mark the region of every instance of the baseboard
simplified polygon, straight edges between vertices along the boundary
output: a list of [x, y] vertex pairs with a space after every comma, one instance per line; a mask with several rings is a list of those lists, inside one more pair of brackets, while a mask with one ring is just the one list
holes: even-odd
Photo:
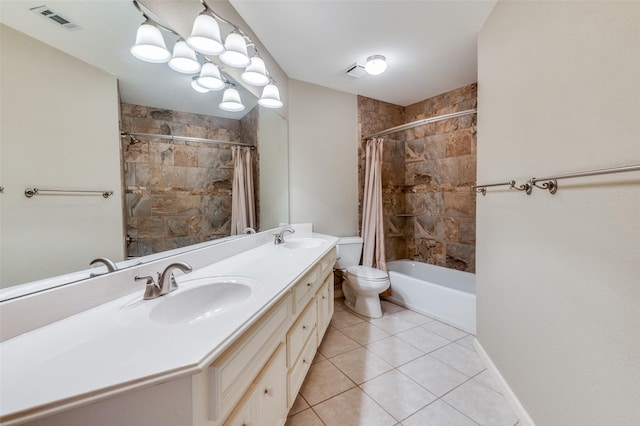
[[477, 338], [474, 341], [474, 345], [479, 356], [500, 389], [505, 398], [519, 420], [519, 424], [522, 426], [535, 426], [535, 424], [530, 416], [497, 368], [489, 356], [480, 343]]

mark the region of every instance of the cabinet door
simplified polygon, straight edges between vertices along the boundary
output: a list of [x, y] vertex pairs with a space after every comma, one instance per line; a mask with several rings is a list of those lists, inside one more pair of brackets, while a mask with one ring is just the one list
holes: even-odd
[[330, 288], [332, 289], [333, 285], [333, 277], [331, 274], [325, 281], [319, 291], [316, 298], [317, 308], [317, 344], [319, 345], [330, 322], [333, 311], [333, 301], [330, 295], [331, 295]]
[[281, 345], [271, 359], [256, 382], [256, 391], [258, 420], [258, 424], [265, 426], [271, 426], [282, 425], [286, 422], [287, 410], [286, 383], [287, 372], [286, 365], [286, 356], [283, 344]]
[[257, 411], [257, 393], [254, 388], [254, 391], [249, 393], [246, 400], [241, 403], [234, 411], [229, 418], [224, 424], [226, 426], [258, 426], [257, 419], [258, 418]]

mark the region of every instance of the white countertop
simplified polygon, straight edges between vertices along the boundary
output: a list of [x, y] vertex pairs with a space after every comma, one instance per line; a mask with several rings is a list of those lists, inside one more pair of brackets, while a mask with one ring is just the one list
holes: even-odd
[[[314, 233], [313, 238], [320, 238], [327, 243], [315, 248], [291, 249], [269, 243], [177, 277], [179, 289], [158, 299], [143, 301], [141, 291], [136, 292], [3, 342], [0, 346], [0, 421], [27, 420], [44, 411], [50, 414], [94, 401], [142, 386], [198, 373], [222, 352], [264, 312], [271, 307], [292, 284], [336, 244], [338, 238]], [[189, 288], [189, 281], [199, 278], [224, 275], [248, 277], [260, 282], [250, 298], [235, 308], [196, 322], [176, 325], [163, 325], [146, 320], [130, 322], [123, 321], [122, 311], [137, 306], [146, 309], [162, 302], [162, 298], [177, 294]]]

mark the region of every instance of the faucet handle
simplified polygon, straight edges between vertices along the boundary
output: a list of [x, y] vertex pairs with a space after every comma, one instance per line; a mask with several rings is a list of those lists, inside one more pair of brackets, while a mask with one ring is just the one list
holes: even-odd
[[144, 294], [143, 299], [146, 300], [152, 299], [158, 296], [160, 289], [159, 285], [155, 282], [153, 276], [136, 276], [133, 278], [137, 281], [146, 280], [146, 285]]

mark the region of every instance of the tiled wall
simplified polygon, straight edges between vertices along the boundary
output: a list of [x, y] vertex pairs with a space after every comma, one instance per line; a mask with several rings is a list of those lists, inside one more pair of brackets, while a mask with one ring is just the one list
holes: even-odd
[[[165, 140], [151, 137], [138, 137], [140, 143], [132, 144], [129, 138], [122, 138], [122, 150], [124, 167], [126, 234], [135, 240], [128, 247], [128, 256], [141, 256], [226, 236], [230, 234], [231, 196], [233, 165], [230, 145]], [[121, 103], [121, 131], [205, 138], [227, 141], [240, 141], [244, 143], [256, 143], [257, 120], [251, 120], [253, 112], [248, 113], [243, 120], [236, 120], [158, 109], [143, 106]]]
[[[407, 258], [447, 267], [471, 272], [475, 272], [475, 195], [469, 188], [475, 184], [476, 166], [476, 115], [470, 115], [424, 125], [385, 137], [384, 153], [383, 186], [386, 255], [388, 260]], [[362, 137], [386, 128], [429, 117], [475, 108], [477, 103], [477, 84], [472, 84], [403, 108], [359, 96], [359, 114]], [[364, 165], [364, 150], [360, 149], [360, 162]], [[360, 175], [361, 195], [363, 187], [363, 171]]]

